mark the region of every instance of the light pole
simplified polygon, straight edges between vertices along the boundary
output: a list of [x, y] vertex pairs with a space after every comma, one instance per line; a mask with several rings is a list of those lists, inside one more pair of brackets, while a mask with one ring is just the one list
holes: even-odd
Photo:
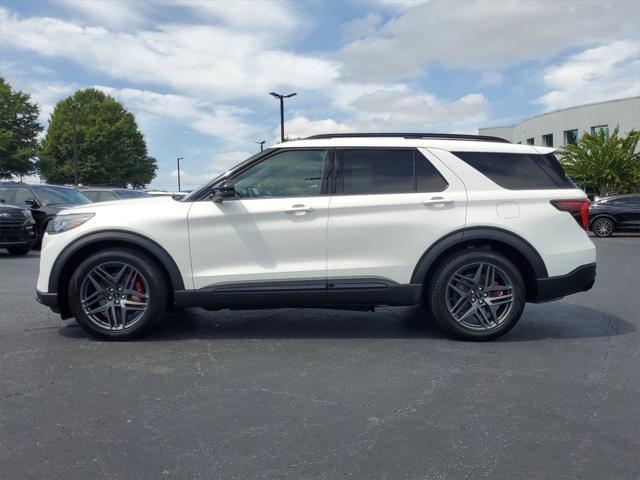
[[74, 185], [78, 188], [78, 173], [77, 150], [77, 114], [78, 106], [75, 102], [71, 104], [72, 113], [73, 135], [73, 157], [74, 179]]
[[181, 191], [180, 174], [180, 160], [184, 160], [184, 158], [182, 157], [178, 157], [177, 160], [177, 175], [178, 185], [178, 189], [179, 193]]
[[259, 141], [253, 142], [260, 145], [260, 152], [263, 152], [263, 147], [266, 141], [264, 139], [263, 141]]
[[284, 129], [284, 99], [292, 97], [297, 95], [297, 93], [292, 93], [285, 95], [279, 94], [274, 92], [270, 92], [270, 95], [274, 97], [279, 99], [280, 103], [280, 109], [281, 131], [281, 142], [285, 142]]

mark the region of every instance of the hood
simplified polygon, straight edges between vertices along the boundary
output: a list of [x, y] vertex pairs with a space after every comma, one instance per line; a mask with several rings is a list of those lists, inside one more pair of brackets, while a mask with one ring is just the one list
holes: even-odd
[[76, 213], [87, 212], [92, 212], [97, 213], [108, 209], [121, 208], [126, 209], [133, 208], [156, 207], [169, 204], [176, 202], [171, 196], [160, 196], [156, 197], [148, 197], [132, 199], [127, 199], [104, 202], [99, 202], [81, 205], [67, 207], [64, 212], [72, 212]]

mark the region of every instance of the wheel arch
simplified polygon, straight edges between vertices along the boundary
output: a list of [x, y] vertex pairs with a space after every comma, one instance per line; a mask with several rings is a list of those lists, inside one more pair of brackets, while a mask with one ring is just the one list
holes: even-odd
[[540, 255], [530, 243], [518, 235], [503, 229], [494, 227], [472, 227], [453, 232], [440, 239], [424, 252], [413, 272], [410, 283], [423, 284], [423, 289], [427, 288], [428, 283], [427, 279], [432, 275], [441, 262], [455, 252], [463, 251], [470, 248], [484, 248], [501, 253], [511, 260], [520, 271], [524, 279], [527, 292], [527, 300], [534, 300], [537, 295], [537, 279], [548, 277], [547, 269]]
[[[170, 296], [176, 290], [184, 290], [184, 281], [175, 262], [166, 250], [156, 242], [144, 236], [130, 232], [115, 230], [110, 230], [90, 233], [77, 239], [71, 243], [59, 254], [54, 263], [49, 277], [48, 292], [57, 293], [58, 305], [63, 319], [71, 316], [67, 295], [69, 282], [74, 271], [84, 258], [97, 251], [107, 248], [115, 248], [120, 247], [131, 248], [145, 253], [155, 260], [165, 273], [167, 282], [170, 287]], [[169, 306], [172, 302], [172, 298], [169, 298]]]

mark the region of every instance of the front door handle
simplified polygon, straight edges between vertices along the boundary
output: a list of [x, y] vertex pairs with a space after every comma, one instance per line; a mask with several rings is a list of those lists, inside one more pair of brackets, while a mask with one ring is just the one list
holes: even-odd
[[429, 200], [422, 202], [426, 206], [431, 206], [437, 208], [441, 208], [449, 205], [453, 205], [454, 201], [452, 200], [448, 200], [443, 197], [439, 196], [434, 196], [436, 197], [433, 197]]
[[311, 212], [315, 209], [312, 207], [307, 207], [306, 205], [302, 204], [295, 204], [297, 205], [293, 205], [290, 209], [285, 210], [286, 215], [287, 214], [294, 214], [299, 215], [304, 214], [310, 212]]

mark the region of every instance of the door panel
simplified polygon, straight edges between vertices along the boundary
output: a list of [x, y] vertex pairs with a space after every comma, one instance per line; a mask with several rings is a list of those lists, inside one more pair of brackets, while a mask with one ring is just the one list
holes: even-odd
[[425, 155], [449, 185], [442, 191], [382, 194], [336, 195], [331, 198], [329, 211], [327, 255], [327, 274], [330, 285], [332, 279], [348, 277], [381, 277], [402, 284], [408, 284], [414, 269], [423, 253], [438, 239], [450, 232], [465, 225], [466, 192], [463, 184], [444, 164], [430, 154], [417, 151], [416, 155]]
[[[326, 239], [327, 217], [329, 198], [323, 197], [232, 200], [219, 203], [208, 201], [195, 202], [189, 213], [189, 225], [194, 284], [196, 289], [223, 283], [314, 278], [323, 280], [326, 276]], [[288, 213], [289, 210], [298, 210], [300, 205], [314, 210], [310, 211]]]
[[222, 202], [206, 201], [195, 202], [189, 213], [189, 225], [193, 278], [196, 289], [224, 284], [287, 280], [326, 280], [326, 239], [329, 197], [322, 194], [322, 181], [325, 150], [289, 150], [279, 152], [258, 162], [224, 182], [228, 186], [233, 186], [240, 198], [226, 200]]

